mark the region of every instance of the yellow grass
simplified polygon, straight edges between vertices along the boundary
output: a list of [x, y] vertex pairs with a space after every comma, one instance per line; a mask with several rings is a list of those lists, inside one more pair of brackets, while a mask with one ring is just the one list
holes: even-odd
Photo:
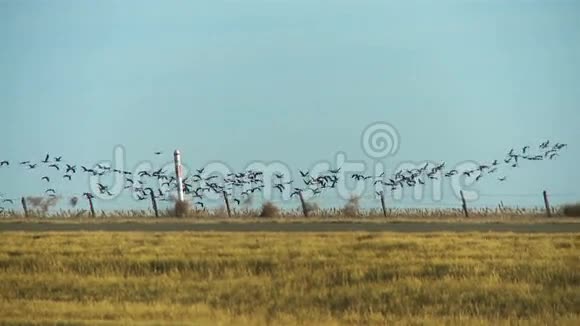
[[572, 234], [543, 235], [487, 234], [456, 234], [334, 233], [330, 234], [294, 233], [106, 233], [6, 233], [0, 237], [0, 324], [127, 324], [272, 325], [415, 324], [580, 324], [580, 236]]

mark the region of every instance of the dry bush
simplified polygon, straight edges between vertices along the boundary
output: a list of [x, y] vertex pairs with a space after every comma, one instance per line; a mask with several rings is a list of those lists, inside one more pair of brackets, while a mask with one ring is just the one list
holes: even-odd
[[214, 209], [213, 208], [212, 214], [213, 216], [221, 218], [226, 217], [228, 217], [227, 208], [224, 206], [226, 205], [222, 205], [218, 207]]
[[359, 201], [360, 198], [356, 196], [351, 196], [351, 197], [346, 204], [342, 210], [343, 215], [350, 217], [355, 217], [359, 216], [359, 212], [360, 208]]
[[174, 216], [177, 217], [184, 218], [182, 217], [187, 217], [191, 209], [190, 204], [188, 201], [182, 201], [176, 200], [174, 206]]
[[271, 202], [267, 202], [263, 204], [261, 212], [259, 217], [275, 217], [279, 216], [280, 212], [280, 210], [276, 205]]
[[69, 201], [70, 206], [74, 207], [72, 208], [76, 207], [79, 201], [79, 198], [75, 196], [76, 197], [71, 197]]
[[580, 217], [580, 203], [575, 203], [577, 204], [573, 204], [565, 205], [563, 209], [563, 214], [568, 217]]
[[52, 207], [56, 206], [61, 198], [62, 197], [36, 197], [30, 196], [26, 198], [26, 201], [29, 207], [34, 210], [36, 209], [40, 211], [41, 213], [45, 213], [48, 212], [49, 208]]
[[320, 208], [318, 204], [314, 202], [306, 202], [305, 204], [305, 208], [309, 216], [316, 213]]

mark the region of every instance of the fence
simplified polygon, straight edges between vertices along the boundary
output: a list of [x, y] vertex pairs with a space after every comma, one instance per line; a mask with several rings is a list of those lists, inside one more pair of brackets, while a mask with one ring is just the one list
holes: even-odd
[[[461, 191], [461, 198], [457, 203], [449, 202], [421, 203], [421, 206], [414, 206], [406, 208], [400, 205], [388, 204], [384, 192], [380, 192], [375, 194], [370, 194], [354, 199], [357, 201], [361, 199], [368, 200], [369, 205], [374, 203], [374, 206], [367, 211], [380, 211], [384, 217], [389, 217], [394, 210], [403, 211], [421, 210], [446, 211], [461, 211], [464, 218], [469, 218], [471, 212], [489, 209], [489, 206], [479, 207], [471, 207]], [[507, 198], [532, 198], [537, 201], [536, 207], [542, 207], [545, 217], [551, 217], [555, 214], [556, 210], [551, 204], [550, 198], [555, 197], [579, 197], [575, 194], [569, 193], [558, 193], [550, 194], [545, 190], [540, 193], [500, 194], [480, 194], [481, 197], [494, 198], [500, 200], [495, 209], [501, 213], [514, 211], [513, 206], [506, 206], [503, 201]], [[241, 211], [248, 213], [253, 210], [249, 208], [238, 210], [231, 207], [231, 203], [226, 192], [222, 192], [225, 210], [228, 217], [239, 216]], [[309, 217], [310, 213], [315, 210], [314, 206], [305, 200], [300, 192], [296, 202], [300, 205], [299, 214], [305, 217]], [[84, 197], [87, 201], [87, 205], [91, 217], [97, 217], [93, 196], [86, 193]], [[151, 208], [155, 217], [160, 217], [158, 205], [155, 194], [152, 190], [150, 193]], [[29, 205], [26, 198], [22, 197], [20, 201], [25, 218], [31, 215]], [[320, 210], [340, 212], [340, 209], [335, 206], [328, 208], [323, 208]], [[276, 200], [270, 200], [275, 204], [288, 204], [288, 201]], [[210, 210], [210, 207], [205, 207], [201, 210]], [[293, 215], [296, 209], [290, 209]], [[220, 206], [213, 208], [217, 210]]]

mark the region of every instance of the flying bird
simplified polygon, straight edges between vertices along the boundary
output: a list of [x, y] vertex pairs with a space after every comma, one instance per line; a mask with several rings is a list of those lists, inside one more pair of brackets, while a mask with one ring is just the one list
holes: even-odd
[[43, 163], [48, 163], [49, 161], [49, 159], [50, 157], [48, 153], [45, 158], [42, 162]]
[[45, 181], [50, 182], [50, 178], [46, 176], [44, 176], [40, 179], [43, 180], [47, 180]]
[[3, 165], [9, 166], [9, 161], [1, 161], [0, 163], [0, 167], [5, 166]]
[[525, 154], [526, 154], [527, 150], [531, 147], [529, 146], [524, 146], [522, 149], [522, 153]]

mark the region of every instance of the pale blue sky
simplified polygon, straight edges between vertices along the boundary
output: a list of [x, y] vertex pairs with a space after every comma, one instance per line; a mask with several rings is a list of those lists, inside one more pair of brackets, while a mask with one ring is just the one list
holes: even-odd
[[[136, 1], [0, 1], [0, 160], [41, 160], [46, 152], [64, 155], [70, 162], [89, 163], [111, 158], [114, 145], [124, 145], [130, 165], [151, 157], [154, 150], [183, 149], [185, 162], [193, 168], [218, 159], [238, 169], [255, 160], [282, 161], [295, 168], [308, 167], [320, 160], [331, 160], [338, 151], [346, 152], [350, 160], [367, 160], [360, 146], [360, 136], [366, 125], [385, 120], [397, 128], [402, 139], [399, 153], [386, 164], [428, 159], [453, 164], [464, 160], [499, 160], [511, 146], [535, 145], [546, 139], [570, 144], [557, 161], [534, 163], [510, 172], [509, 183], [486, 182], [479, 185], [481, 192], [504, 194], [536, 193], [545, 188], [554, 193], [580, 195], [579, 147], [580, 129], [580, 2], [574, 1]], [[12, 197], [41, 192], [46, 187], [20, 168], [0, 169], [0, 192]], [[60, 188], [71, 192], [83, 190], [84, 183]], [[579, 199], [573, 196], [554, 198], [558, 201]], [[518, 203], [519, 197], [505, 200]]]

